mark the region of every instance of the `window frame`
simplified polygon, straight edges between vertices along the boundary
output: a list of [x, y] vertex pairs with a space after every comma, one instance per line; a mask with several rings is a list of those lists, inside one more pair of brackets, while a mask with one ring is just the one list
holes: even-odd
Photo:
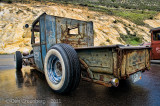
[[[40, 24], [39, 19], [37, 20], [33, 23], [31, 31], [32, 33], [31, 40], [31, 44], [34, 45], [40, 45], [40, 39], [41, 41], [40, 36], [40, 32], [41, 34], [40, 29]], [[35, 37], [36, 39], [35, 35], [35, 32], [39, 32], [39, 42], [35, 42]], [[35, 25], [38, 24], [39, 23], [39, 25]]]
[[[157, 38], [158, 38], [158, 36], [160, 36], [160, 31], [155, 31], [155, 32], [153, 32], [153, 41], [160, 41], [160, 37], [159, 37], [159, 39], [156, 39], [156, 36], [157, 36]], [[159, 33], [159, 35], [156, 35], [157, 33]]]
[[[68, 35], [73, 36], [81, 35], [80, 34], [79, 27], [74, 27], [72, 28], [68, 28]], [[70, 30], [75, 30], [73, 29], [78, 29], [78, 33], [76, 34], [70, 34]]]

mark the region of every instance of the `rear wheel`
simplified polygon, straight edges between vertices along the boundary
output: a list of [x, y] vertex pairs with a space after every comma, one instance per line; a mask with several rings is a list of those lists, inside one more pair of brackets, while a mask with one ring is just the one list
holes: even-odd
[[15, 55], [16, 67], [17, 70], [21, 70], [22, 66], [22, 56], [20, 51], [16, 51]]
[[47, 53], [45, 58], [44, 69], [46, 78], [49, 85], [55, 92], [62, 93], [67, 93], [76, 89], [79, 83], [80, 79], [80, 73], [81, 75], [80, 68], [79, 60], [78, 58], [75, 50], [70, 46], [66, 44], [57, 44], [51, 48]]

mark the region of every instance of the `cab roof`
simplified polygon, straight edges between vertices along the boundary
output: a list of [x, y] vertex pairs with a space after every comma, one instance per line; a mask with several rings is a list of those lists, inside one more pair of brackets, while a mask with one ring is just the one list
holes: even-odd
[[150, 30], [150, 33], [154, 31], [160, 31], [160, 27], [156, 27], [158, 28], [154, 28]]

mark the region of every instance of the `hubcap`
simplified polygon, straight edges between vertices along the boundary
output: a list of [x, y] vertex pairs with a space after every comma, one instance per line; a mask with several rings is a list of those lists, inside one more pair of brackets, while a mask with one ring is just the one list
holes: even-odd
[[59, 60], [57, 61], [56, 62], [54, 66], [56, 75], [58, 76], [62, 76], [62, 67], [60, 61]]
[[49, 78], [52, 83], [57, 84], [61, 81], [62, 75], [62, 68], [61, 63], [57, 56], [53, 55], [51, 55], [48, 59], [47, 65], [48, 75]]

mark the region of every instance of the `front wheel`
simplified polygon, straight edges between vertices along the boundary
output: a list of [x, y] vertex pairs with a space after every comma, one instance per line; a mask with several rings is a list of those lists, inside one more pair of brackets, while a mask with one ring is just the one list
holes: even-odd
[[49, 85], [55, 92], [62, 93], [67, 93], [76, 89], [79, 83], [80, 79], [81, 72], [80, 71], [80, 66], [78, 57], [75, 50], [70, 46], [66, 44], [57, 44], [51, 48], [47, 53], [45, 59], [44, 68], [46, 79]]
[[21, 70], [22, 66], [22, 55], [20, 51], [16, 51], [15, 55], [16, 67], [16, 68], [18, 71]]

